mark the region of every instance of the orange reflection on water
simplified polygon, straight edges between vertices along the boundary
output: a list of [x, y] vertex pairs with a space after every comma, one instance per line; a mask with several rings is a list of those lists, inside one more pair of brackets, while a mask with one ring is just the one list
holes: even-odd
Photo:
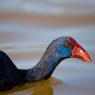
[[54, 78], [50, 78], [50, 79], [38, 82], [27, 84], [18, 86], [8, 91], [6, 91], [0, 92], [0, 95], [53, 95], [53, 86], [60, 83], [61, 81], [58, 80]]

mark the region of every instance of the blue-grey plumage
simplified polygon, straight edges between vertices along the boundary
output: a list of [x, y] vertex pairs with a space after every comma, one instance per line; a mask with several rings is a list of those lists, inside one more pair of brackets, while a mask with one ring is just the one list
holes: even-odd
[[33, 68], [26, 70], [19, 69], [15, 66], [11, 60], [8, 55], [1, 51], [0, 52], [0, 90], [6, 90], [11, 88], [17, 85], [26, 83], [27, 82], [34, 82], [42, 80], [47, 79], [51, 76], [58, 64], [64, 59], [73, 57], [78, 58], [79, 58], [86, 61], [90, 61], [90, 58], [86, 51], [72, 38], [70, 37], [61, 37], [57, 39], [56, 39], [50, 43], [50, 44], [47, 48], [41, 59]]

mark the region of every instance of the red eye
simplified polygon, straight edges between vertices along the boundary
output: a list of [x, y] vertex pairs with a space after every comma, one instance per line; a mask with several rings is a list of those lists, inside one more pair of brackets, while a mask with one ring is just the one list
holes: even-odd
[[70, 45], [69, 43], [65, 43], [64, 45], [67, 49], [68, 47], [69, 49]]

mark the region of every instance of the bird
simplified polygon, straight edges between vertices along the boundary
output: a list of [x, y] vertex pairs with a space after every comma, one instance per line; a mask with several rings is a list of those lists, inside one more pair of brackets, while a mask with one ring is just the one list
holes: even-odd
[[53, 72], [54, 72], [55, 69], [62, 60], [70, 58], [75, 58], [80, 59], [82, 60], [90, 63], [91, 61], [90, 55], [87, 52], [83, 47], [79, 45], [77, 41], [72, 37], [68, 36], [62, 36], [64, 37], [59, 37], [53, 40], [48, 46], [46, 50], [41, 58], [37, 64], [33, 67], [29, 69], [20, 69], [17, 67], [16, 66], [8, 55], [8, 54], [1, 50], [0, 51], [0, 91], [3, 91], [11, 89], [16, 86], [19, 85], [27, 83], [35, 82], [43, 80], [45, 80], [51, 77]]

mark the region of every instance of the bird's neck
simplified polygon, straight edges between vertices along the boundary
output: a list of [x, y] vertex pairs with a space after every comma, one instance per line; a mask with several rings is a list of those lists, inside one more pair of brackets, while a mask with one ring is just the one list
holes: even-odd
[[48, 48], [44, 54], [41, 59], [36, 66], [35, 65], [32, 69], [28, 70], [27, 74], [26, 78], [27, 76], [27, 81], [29, 82], [33, 81], [37, 81], [46, 79], [50, 77], [59, 63], [64, 59], [65, 59], [60, 52], [57, 52], [59, 51], [55, 49], [57, 48], [53, 49], [55, 48], [52, 49]]
[[38, 66], [42, 69], [43, 69], [45, 74], [44, 75], [45, 80], [46, 79], [50, 77], [54, 71], [57, 66], [64, 58], [59, 55], [55, 52], [53, 54], [49, 56], [49, 55], [42, 57], [41, 61], [36, 65]]
[[29, 70], [28, 74], [28, 78], [30, 82], [32, 80], [33, 81], [37, 81], [49, 78], [52, 74], [57, 66], [60, 62], [60, 61], [64, 59], [64, 58], [60, 56], [57, 52], [54, 51], [50, 52], [46, 53], [48, 52], [46, 52], [36, 66], [30, 70]]

